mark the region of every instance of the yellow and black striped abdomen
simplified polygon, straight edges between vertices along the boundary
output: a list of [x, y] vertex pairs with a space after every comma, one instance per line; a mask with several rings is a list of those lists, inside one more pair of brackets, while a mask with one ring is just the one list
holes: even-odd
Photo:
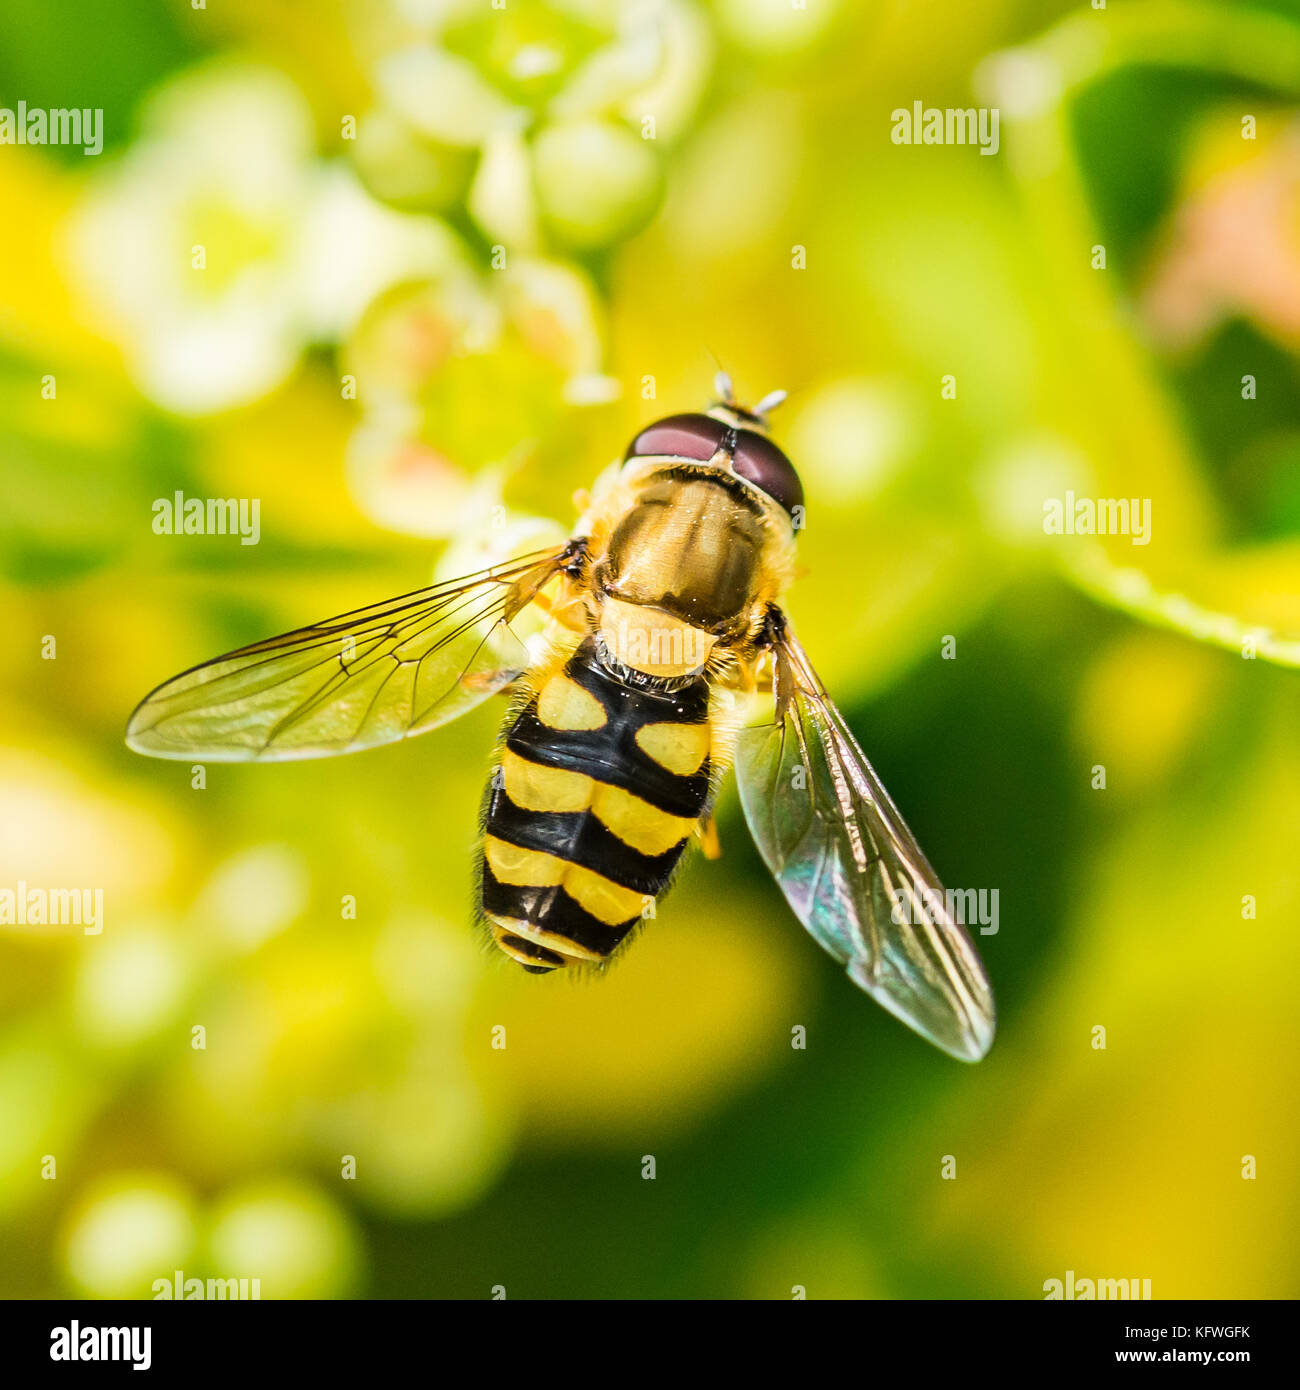
[[487, 802], [481, 881], [483, 909], [497, 945], [533, 973], [607, 958], [666, 886], [709, 796], [709, 685], [702, 675], [671, 691], [628, 684], [602, 665], [589, 638], [558, 673], [546, 679], [509, 729]]

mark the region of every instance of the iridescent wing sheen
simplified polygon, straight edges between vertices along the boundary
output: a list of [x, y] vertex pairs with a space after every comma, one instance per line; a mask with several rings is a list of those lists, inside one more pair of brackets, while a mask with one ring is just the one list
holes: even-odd
[[783, 619], [777, 614], [775, 647], [776, 723], [742, 730], [737, 751], [737, 776], [746, 820], [764, 859], [797, 917], [823, 948], [846, 966], [849, 977], [891, 1013], [940, 1048], [961, 1060], [978, 1061], [988, 1053], [995, 1032], [995, 1007], [984, 968], [966, 931], [956, 922], [941, 884]]
[[174, 677], [149, 694], [131, 715], [126, 736], [129, 747], [151, 756], [203, 761], [289, 760], [349, 753], [424, 733], [459, 716], [514, 680], [530, 664], [527, 650], [508, 624], [558, 572], [567, 552], [551, 549], [240, 648]]

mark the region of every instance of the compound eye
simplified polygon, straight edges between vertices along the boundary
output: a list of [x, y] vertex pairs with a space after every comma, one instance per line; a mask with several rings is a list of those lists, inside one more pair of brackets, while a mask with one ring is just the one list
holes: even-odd
[[625, 461], [635, 457], [654, 455], [665, 455], [705, 462], [714, 455], [728, 427], [723, 423], [703, 414], [679, 414], [661, 419], [643, 430], [632, 442], [625, 456]]
[[802, 506], [804, 498], [802, 485], [790, 460], [770, 439], [751, 431], [739, 431], [733, 461], [733, 471], [756, 486], [793, 515], [795, 507]]

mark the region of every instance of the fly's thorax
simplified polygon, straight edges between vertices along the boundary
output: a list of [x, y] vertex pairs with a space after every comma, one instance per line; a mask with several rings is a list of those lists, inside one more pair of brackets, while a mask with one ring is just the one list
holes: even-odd
[[591, 576], [596, 622], [607, 650], [626, 666], [652, 676], [675, 676], [701, 668], [716, 643], [733, 644], [754, 634], [766, 602], [785, 585], [793, 543], [788, 520], [775, 516], [776, 509], [734, 476], [699, 465], [657, 465], [625, 478], [594, 531]]
[[675, 477], [661, 472], [640, 488], [631, 507], [612, 529], [597, 581], [607, 594], [630, 604], [655, 605], [695, 627], [720, 634], [733, 625], [754, 600], [765, 537], [760, 508], [738, 488], [704, 477]]

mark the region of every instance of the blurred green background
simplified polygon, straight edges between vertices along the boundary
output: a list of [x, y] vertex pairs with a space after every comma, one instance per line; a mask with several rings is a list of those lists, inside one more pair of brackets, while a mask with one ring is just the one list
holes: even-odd
[[[0, 925], [0, 1295], [150, 1295], [156, 1278], [259, 1277], [263, 1296], [792, 1297], [1038, 1297], [1052, 1277], [1150, 1278], [1155, 1297], [1296, 1296], [1300, 947], [1300, 301], [1300, 4], [778, 0], [255, 2], [0, 0], [0, 106], [103, 108], [104, 152], [0, 144], [0, 713], [0, 886], [102, 887], [104, 930]], [[480, 709], [453, 732], [335, 762], [207, 769], [144, 761], [122, 745], [126, 714], [158, 680], [227, 648], [466, 569], [478, 535], [572, 521], [571, 497], [651, 418], [704, 404], [718, 359], [750, 400], [779, 385], [792, 392], [773, 424], [803, 475], [810, 507], [791, 610], [812, 656], [945, 882], [1000, 891], [1000, 931], [978, 939], [1001, 1007], [999, 1042], [976, 1069], [947, 1060], [874, 1007], [804, 935], [765, 876], [729, 788], [720, 807], [723, 860], [696, 863], [604, 982], [539, 981], [484, 953], [470, 929], [475, 819], [498, 710]], [[1043, 502], [1076, 495], [1151, 499], [1151, 542], [1043, 534]], [[892, 143], [892, 111], [914, 104], [999, 109], [999, 151]], [[154, 534], [153, 502], [175, 494], [260, 499], [261, 540]]]

